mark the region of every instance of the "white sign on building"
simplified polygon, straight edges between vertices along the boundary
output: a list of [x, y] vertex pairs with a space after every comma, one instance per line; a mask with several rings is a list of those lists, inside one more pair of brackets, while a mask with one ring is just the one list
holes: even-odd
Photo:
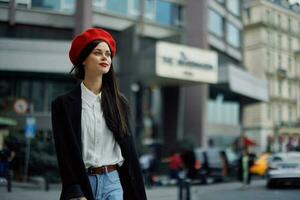
[[156, 55], [155, 72], [157, 76], [162, 77], [191, 81], [209, 83], [217, 83], [218, 77], [218, 56], [216, 52], [188, 46], [165, 42], [157, 42], [156, 47]]

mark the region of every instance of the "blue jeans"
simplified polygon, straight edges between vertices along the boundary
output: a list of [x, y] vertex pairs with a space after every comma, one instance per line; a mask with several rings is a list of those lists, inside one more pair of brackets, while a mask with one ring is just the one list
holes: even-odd
[[95, 200], [123, 200], [123, 191], [117, 170], [99, 175], [88, 175], [89, 179]]

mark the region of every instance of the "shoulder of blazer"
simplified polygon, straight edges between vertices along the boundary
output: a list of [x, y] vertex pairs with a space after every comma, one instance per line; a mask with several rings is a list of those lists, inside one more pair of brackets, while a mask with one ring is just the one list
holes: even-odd
[[80, 84], [77, 84], [74, 88], [65, 94], [59, 96], [52, 101], [52, 104], [57, 104], [59, 101], [61, 104], [61, 101], [72, 101], [77, 99], [81, 97], [81, 91]]

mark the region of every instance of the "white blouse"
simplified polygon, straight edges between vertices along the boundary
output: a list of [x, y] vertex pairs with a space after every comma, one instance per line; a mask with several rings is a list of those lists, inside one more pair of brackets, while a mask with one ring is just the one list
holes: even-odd
[[123, 164], [124, 158], [122, 157], [121, 150], [119, 145], [116, 141], [112, 132], [108, 128], [105, 122], [101, 105], [101, 92], [97, 96], [87, 88], [82, 81], [81, 85], [82, 97], [82, 114], [81, 123], [83, 155], [83, 160], [86, 168], [91, 167], [100, 167], [100, 166], [117, 164], [120, 166]]

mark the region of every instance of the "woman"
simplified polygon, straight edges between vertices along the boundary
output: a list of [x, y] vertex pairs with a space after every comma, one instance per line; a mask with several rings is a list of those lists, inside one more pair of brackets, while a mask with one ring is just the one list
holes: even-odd
[[101, 29], [96, 28], [92, 28], [75, 37], [72, 43], [69, 53], [70, 59], [74, 66], [71, 72], [74, 71], [74, 75], [81, 81], [73, 90], [64, 95], [59, 97], [52, 102], [52, 122], [55, 145], [62, 182], [61, 200], [123, 200], [144, 200], [146, 198], [143, 180], [140, 170], [132, 136], [130, 132], [128, 119], [129, 113], [129, 109], [127, 101], [119, 91], [116, 81], [112, 63], [112, 59], [116, 53], [116, 43], [112, 36], [107, 32]]

